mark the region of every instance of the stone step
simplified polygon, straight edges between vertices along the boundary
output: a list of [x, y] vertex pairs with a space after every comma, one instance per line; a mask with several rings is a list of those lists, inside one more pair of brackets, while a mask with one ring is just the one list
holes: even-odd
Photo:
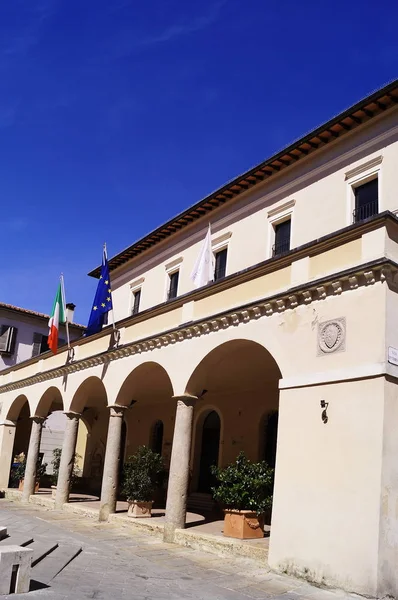
[[74, 559], [79, 555], [82, 549], [80, 545], [62, 543], [47, 556], [33, 567], [31, 575], [31, 579], [37, 582], [47, 585]]
[[21, 533], [17, 532], [9, 531], [8, 536], [0, 540], [0, 546], [5, 545], [27, 546], [33, 542], [33, 537], [26, 533]]
[[54, 551], [58, 546], [58, 542], [48, 542], [39, 540], [35, 540], [32, 544], [29, 545], [29, 548], [33, 550], [32, 567], [33, 567]]

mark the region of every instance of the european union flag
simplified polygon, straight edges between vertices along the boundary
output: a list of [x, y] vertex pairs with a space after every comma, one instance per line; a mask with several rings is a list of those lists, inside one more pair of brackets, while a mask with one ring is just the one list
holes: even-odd
[[104, 323], [105, 317], [109, 311], [113, 309], [112, 303], [111, 286], [108, 263], [107, 259], [106, 250], [104, 247], [101, 271], [101, 273], [88, 324], [85, 334], [87, 336], [101, 331]]

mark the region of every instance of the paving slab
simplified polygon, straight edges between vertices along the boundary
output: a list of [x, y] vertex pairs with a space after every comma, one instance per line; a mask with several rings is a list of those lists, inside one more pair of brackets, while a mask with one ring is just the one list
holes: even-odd
[[44, 584], [49, 584], [74, 558], [80, 554], [81, 550], [81, 546], [72, 544], [68, 545], [62, 544], [56, 548], [46, 560], [39, 563], [32, 570], [32, 579]]
[[[59, 548], [54, 550], [33, 568], [32, 577], [47, 586], [25, 595], [27, 600], [83, 600], [87, 598], [101, 600], [153, 600], [245, 600], [252, 598], [283, 600], [358, 600], [357, 596], [316, 588], [303, 581], [270, 572], [266, 562], [242, 557], [222, 557], [200, 550], [163, 543], [160, 539], [119, 522], [98, 524], [92, 518], [59, 511], [51, 511], [39, 505], [20, 505], [0, 499], [0, 523], [13, 523], [13, 531], [22, 530], [25, 537], [30, 530], [34, 532], [35, 543], [59, 544]], [[59, 562], [54, 561], [60, 548], [69, 546], [82, 548], [81, 553], [59, 571]], [[15, 600], [11, 596], [4, 600]]]
[[29, 546], [29, 548], [33, 549], [32, 567], [33, 567], [42, 560], [46, 557], [58, 547], [58, 543], [53, 541], [41, 540], [34, 540]]

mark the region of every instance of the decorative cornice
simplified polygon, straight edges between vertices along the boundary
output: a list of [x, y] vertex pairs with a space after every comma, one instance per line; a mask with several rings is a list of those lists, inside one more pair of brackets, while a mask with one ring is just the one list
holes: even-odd
[[398, 291], [398, 264], [386, 259], [380, 259], [328, 276], [246, 305], [194, 322], [154, 336], [126, 344], [99, 354], [67, 364], [58, 368], [42, 372], [21, 380], [7, 383], [0, 387], [0, 394], [19, 389], [104, 364], [136, 354], [140, 354], [207, 334], [262, 318], [271, 317], [274, 313], [279, 314], [289, 310], [294, 310], [301, 305], [307, 305], [315, 301], [321, 301], [330, 296], [334, 296], [363, 287], [371, 286], [378, 282], [387, 282]]

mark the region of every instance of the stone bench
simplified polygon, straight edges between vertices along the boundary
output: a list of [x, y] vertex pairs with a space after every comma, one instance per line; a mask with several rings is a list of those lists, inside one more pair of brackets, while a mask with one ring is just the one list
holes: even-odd
[[29, 591], [30, 583], [31, 566], [33, 551], [32, 549], [14, 545], [0, 545], [0, 596], [12, 593], [25, 593]]

